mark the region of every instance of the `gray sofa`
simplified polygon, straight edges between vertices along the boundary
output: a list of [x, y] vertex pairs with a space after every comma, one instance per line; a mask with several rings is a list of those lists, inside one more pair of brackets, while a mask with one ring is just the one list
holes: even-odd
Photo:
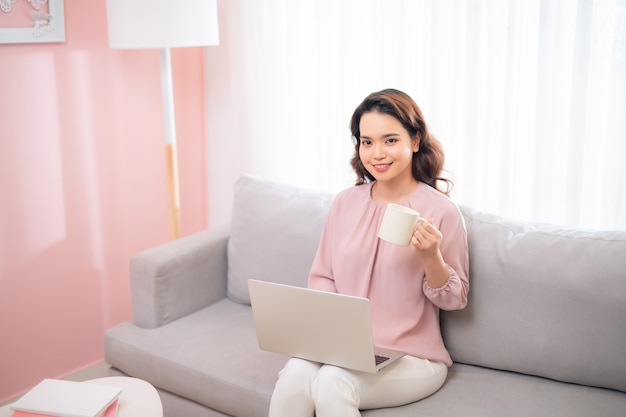
[[[598, 232], [518, 222], [462, 207], [469, 235], [471, 289], [467, 309], [440, 313], [445, 342], [455, 362], [442, 389], [425, 400], [400, 407], [365, 411], [362, 416], [530, 416], [626, 416], [626, 232]], [[133, 323], [122, 323], [105, 332], [105, 361], [111, 365], [111, 374], [134, 376], [151, 382], [160, 392], [166, 417], [266, 416], [276, 375], [288, 358], [258, 349], [246, 285], [249, 277], [304, 286], [332, 195], [295, 188], [247, 175], [236, 182], [231, 225], [207, 230], [140, 253], [130, 261]]]

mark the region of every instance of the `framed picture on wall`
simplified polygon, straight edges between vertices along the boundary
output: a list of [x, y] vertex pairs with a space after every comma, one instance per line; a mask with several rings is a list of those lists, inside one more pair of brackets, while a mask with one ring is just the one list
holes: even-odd
[[0, 0], [0, 43], [4, 44], [13, 43], [65, 42], [65, 34], [64, 5], [63, 0]]

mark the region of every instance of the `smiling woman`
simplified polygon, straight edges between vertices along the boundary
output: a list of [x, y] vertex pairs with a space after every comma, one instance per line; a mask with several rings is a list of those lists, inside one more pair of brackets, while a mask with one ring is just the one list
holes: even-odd
[[[209, 113], [209, 165], [222, 168], [219, 176], [209, 176], [210, 216], [228, 216], [230, 184], [244, 171], [303, 186], [337, 191], [353, 183], [353, 175], [343, 163], [352, 156], [350, 135], [345, 126], [352, 110], [368, 92], [391, 87], [405, 91], [421, 105], [432, 132], [445, 144], [447, 174], [454, 182], [453, 199], [489, 212], [525, 219], [603, 229], [626, 229], [626, 165], [623, 160], [626, 150], [626, 123], [626, 32], [626, 3], [622, 0], [575, 1], [502, 1], [400, 0], [395, 2], [311, 0], [288, 2], [276, 0], [234, 0], [220, 4], [229, 22], [228, 39], [222, 49], [208, 52], [211, 73], [207, 80], [209, 106], [220, 111]], [[223, 116], [232, 105], [233, 120]], [[229, 157], [238, 162], [225, 165]]]
[[[308, 286], [313, 289], [369, 299], [372, 315], [372, 333], [375, 346], [408, 353], [392, 365], [372, 374], [305, 360], [298, 356], [290, 359], [280, 373], [271, 398], [269, 415], [273, 417], [300, 416], [361, 416], [359, 410], [397, 406], [421, 400], [437, 391], [446, 380], [447, 370], [452, 362], [443, 342], [438, 320], [440, 310], [458, 310], [466, 307], [469, 279], [467, 234], [461, 212], [453, 202], [433, 186], [422, 181], [421, 173], [427, 178], [438, 178], [443, 162], [443, 153], [435, 165], [430, 158], [421, 158], [420, 153], [432, 153], [434, 141], [430, 138], [418, 106], [409, 96], [399, 90], [387, 89], [367, 96], [355, 110], [350, 123], [356, 143], [355, 154], [352, 165], [359, 179], [356, 185], [340, 192], [332, 203], [308, 277]], [[390, 203], [415, 212], [415, 220], [400, 243], [379, 239], [379, 231], [387, 216]], [[418, 222], [419, 210], [428, 220]]]

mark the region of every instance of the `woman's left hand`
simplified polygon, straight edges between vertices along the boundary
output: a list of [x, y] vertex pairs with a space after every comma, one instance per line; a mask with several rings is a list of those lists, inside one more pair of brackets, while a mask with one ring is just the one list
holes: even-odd
[[433, 219], [429, 218], [428, 220], [421, 220], [415, 230], [410, 243], [416, 248], [422, 258], [436, 257], [440, 256], [439, 251], [440, 245], [442, 238], [442, 234], [434, 225]]
[[426, 279], [429, 285], [433, 288], [438, 288], [444, 285], [448, 280], [450, 273], [446, 265], [440, 250], [440, 246], [442, 239], [442, 234], [434, 225], [433, 219], [429, 217], [428, 221], [420, 221], [412, 237], [411, 242], [416, 249], [423, 262]]

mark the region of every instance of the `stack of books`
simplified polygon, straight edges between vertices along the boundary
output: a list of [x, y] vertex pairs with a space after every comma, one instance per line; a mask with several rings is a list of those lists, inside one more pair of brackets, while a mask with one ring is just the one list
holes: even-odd
[[119, 387], [86, 382], [78, 382], [54, 379], [45, 379], [11, 405], [13, 412], [12, 417], [43, 417], [47, 416], [62, 417], [116, 417], [118, 408], [119, 398], [122, 391]]

